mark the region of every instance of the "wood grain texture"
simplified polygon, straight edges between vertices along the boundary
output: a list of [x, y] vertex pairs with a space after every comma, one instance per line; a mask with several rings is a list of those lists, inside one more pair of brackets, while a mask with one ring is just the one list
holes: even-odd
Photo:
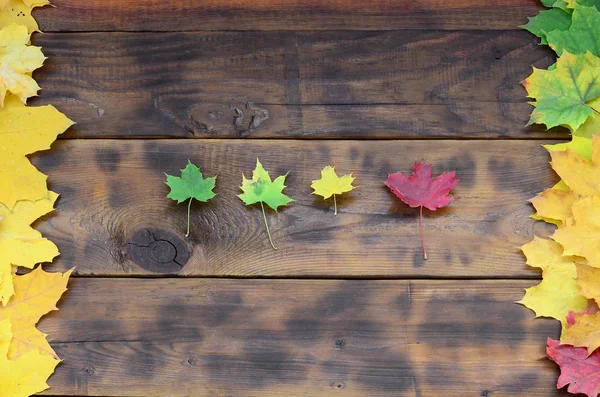
[[79, 123], [64, 137], [153, 137], [160, 136], [220, 138], [414, 138], [449, 137], [472, 138], [508, 137], [528, 138], [568, 137], [566, 130], [549, 133], [539, 126], [524, 128], [532, 109], [520, 81], [530, 75], [532, 64], [543, 69], [554, 61], [551, 51], [537, 45], [535, 38], [527, 32], [480, 31], [474, 32], [395, 31], [391, 32], [290, 32], [50, 34], [35, 36], [35, 44], [41, 45], [49, 59], [45, 67], [35, 76], [43, 87], [41, 98], [31, 104], [52, 103]]
[[[62, 195], [55, 212], [36, 227], [58, 245], [62, 254], [52, 268], [65, 269], [76, 266], [79, 275], [279, 276], [368, 277], [501, 277], [536, 276], [526, 265], [517, 247], [532, 239], [533, 234], [548, 235], [548, 225], [528, 218], [532, 211], [526, 200], [556, 182], [541, 141], [360, 141], [202, 140], [65, 140], [55, 143], [52, 152], [36, 156], [34, 162], [49, 178], [50, 187]], [[420, 244], [417, 211], [406, 206], [390, 193], [383, 183], [389, 172], [411, 172], [413, 161], [422, 159], [433, 164], [436, 175], [445, 170], [456, 170], [460, 182], [454, 192], [457, 198], [451, 206], [433, 213], [426, 211], [425, 232], [430, 260], [423, 262]], [[268, 219], [274, 238], [280, 249], [276, 252], [269, 247], [259, 206], [245, 207], [239, 198], [242, 171], [249, 177], [258, 157], [273, 176], [289, 173], [286, 191], [296, 202], [277, 213], [268, 211]], [[176, 175], [185, 165], [189, 158], [208, 176], [218, 175], [216, 197], [208, 203], [192, 205], [192, 229], [190, 238], [184, 239], [187, 208], [166, 198], [168, 191], [163, 172]], [[340, 216], [333, 216], [333, 203], [311, 195], [310, 182], [318, 178], [320, 169], [330, 163], [341, 173], [355, 172], [357, 189], [339, 200]]]
[[533, 281], [363, 281], [184, 279], [73, 279], [59, 311], [41, 321], [40, 328], [49, 334], [52, 345], [64, 360], [50, 380], [49, 395], [132, 396], [156, 397], [211, 396], [429, 396], [473, 397], [490, 396], [567, 396], [556, 389], [557, 366], [543, 357], [546, 337], [558, 337], [559, 322], [549, 319], [533, 319], [533, 313], [514, 302]]
[[48, 8], [37, 10], [34, 14], [43, 31], [123, 31], [262, 30], [330, 30], [335, 29], [372, 30], [423, 29], [439, 30], [472, 29], [512, 29], [527, 22], [526, 17], [535, 15], [541, 6], [537, 0], [501, 0], [491, 3], [485, 0], [372, 0], [368, 1], [334, 0], [323, 1], [317, 0], [258, 0], [251, 3], [240, 0], [172, 0], [168, 1], [150, 0], [52, 0], [57, 9]]

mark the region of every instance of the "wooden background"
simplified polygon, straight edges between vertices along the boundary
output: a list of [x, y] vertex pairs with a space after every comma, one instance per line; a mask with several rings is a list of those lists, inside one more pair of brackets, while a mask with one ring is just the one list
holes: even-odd
[[[59, 246], [62, 256], [46, 269], [58, 271], [78, 267], [60, 311], [45, 318], [40, 326], [64, 361], [51, 379], [47, 396], [261, 396], [405, 396], [542, 397], [567, 395], [556, 390], [557, 366], [544, 358], [545, 339], [558, 336], [558, 322], [534, 318], [533, 313], [513, 303], [540, 276], [526, 267], [518, 248], [535, 234], [545, 237], [552, 229], [531, 219], [530, 198], [556, 181], [541, 143], [568, 138], [566, 131], [524, 126], [531, 110], [520, 83], [533, 67], [546, 67], [554, 61], [551, 52], [518, 27], [539, 10], [538, 0], [368, 0], [263, 0], [53, 0], [55, 6], [34, 12], [44, 33], [33, 39], [50, 59], [35, 76], [44, 89], [33, 105], [52, 103], [78, 123], [48, 151], [32, 158], [61, 197], [55, 213], [36, 226]], [[455, 169], [460, 180], [453, 205], [424, 217], [430, 260], [422, 261], [416, 212], [399, 202], [382, 184], [389, 172], [408, 171], [418, 159], [434, 164], [435, 172]], [[242, 171], [249, 175], [258, 156], [271, 173], [289, 173], [287, 193], [297, 201], [269, 219], [279, 252], [269, 248], [259, 208], [246, 208], [237, 197]], [[208, 175], [218, 174], [217, 197], [207, 204], [193, 204], [192, 235], [184, 239], [186, 209], [165, 198], [168, 191], [163, 173], [177, 173], [190, 158]], [[356, 174], [358, 188], [340, 201], [340, 215], [334, 218], [331, 204], [311, 196], [310, 183], [327, 163]]]

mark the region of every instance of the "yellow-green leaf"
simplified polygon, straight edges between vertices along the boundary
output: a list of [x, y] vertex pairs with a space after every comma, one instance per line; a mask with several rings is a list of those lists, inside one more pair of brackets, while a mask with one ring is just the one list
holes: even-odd
[[594, 112], [588, 102], [600, 97], [600, 59], [590, 53], [576, 55], [565, 52], [557, 61], [553, 70], [546, 70], [534, 68], [533, 72], [523, 83], [530, 97], [535, 99], [533, 110], [529, 124], [537, 123], [544, 124], [549, 128], [557, 126], [564, 126], [576, 131]]

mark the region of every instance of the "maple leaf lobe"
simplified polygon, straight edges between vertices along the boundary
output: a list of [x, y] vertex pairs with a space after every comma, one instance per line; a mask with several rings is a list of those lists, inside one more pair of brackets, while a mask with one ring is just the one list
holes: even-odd
[[385, 183], [392, 192], [405, 203], [414, 208], [422, 206], [433, 211], [439, 208], [446, 206], [452, 202], [452, 198], [448, 193], [454, 188], [458, 182], [454, 171], [450, 172], [444, 172], [435, 178], [432, 178], [432, 166], [422, 162], [414, 163], [414, 169], [413, 174], [410, 178], [400, 172], [389, 175]]

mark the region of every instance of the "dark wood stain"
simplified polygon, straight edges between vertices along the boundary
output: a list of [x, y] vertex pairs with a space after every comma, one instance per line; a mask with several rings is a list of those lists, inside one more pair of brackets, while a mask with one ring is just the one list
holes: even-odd
[[51, 381], [54, 393], [72, 395], [88, 387], [108, 396], [126, 396], [119, 391], [126, 386], [130, 394], [188, 396], [192, 387], [197, 395], [245, 393], [259, 396], [276, 388], [288, 394], [300, 389], [315, 395], [325, 395], [339, 389], [355, 394], [392, 393], [431, 395], [442, 386], [449, 395], [461, 395], [465, 380], [491, 395], [517, 395], [527, 389], [536, 397], [555, 395], [555, 366], [537, 358], [547, 336], [555, 337], [559, 330], [554, 321], [539, 319], [532, 323], [533, 314], [513, 303], [530, 282], [517, 280], [495, 281], [373, 281], [186, 279], [85, 279], [74, 279], [67, 298], [60, 303], [61, 312], [41, 320], [40, 329], [49, 333], [58, 353], [66, 359]]
[[[386, 32], [242, 32], [88, 33], [35, 35], [35, 44], [42, 46], [52, 61], [36, 75], [45, 88], [33, 103], [52, 103], [78, 122], [77, 127], [66, 133], [64, 137], [303, 138], [344, 138], [348, 139], [449, 137], [472, 138], [568, 137], [568, 131], [559, 129], [551, 133], [525, 126], [531, 111], [520, 83], [531, 71], [531, 64], [544, 68], [554, 62], [552, 52], [538, 45], [528, 32], [491, 30], [446, 32], [424, 30], [410, 31], [395, 30]], [[507, 56], [497, 59], [489, 54], [498, 49]]]

